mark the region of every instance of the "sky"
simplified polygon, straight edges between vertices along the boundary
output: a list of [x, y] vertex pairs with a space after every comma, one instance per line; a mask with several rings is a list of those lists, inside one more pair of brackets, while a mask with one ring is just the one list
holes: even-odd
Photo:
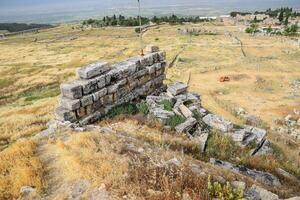
[[[51, 22], [60, 21], [77, 20], [91, 16], [100, 16], [106, 14], [115, 12], [128, 14], [135, 10], [137, 5], [137, 0], [0, 0], [0, 22], [25, 21], [37, 22], [40, 21], [47, 21]], [[142, 6], [147, 15], [155, 14], [186, 13], [198, 14], [196, 10], [199, 10], [199, 15], [224, 14], [234, 10], [264, 10], [270, 7], [273, 8], [277, 8], [283, 6], [287, 6], [300, 9], [300, 0], [141, 0]]]

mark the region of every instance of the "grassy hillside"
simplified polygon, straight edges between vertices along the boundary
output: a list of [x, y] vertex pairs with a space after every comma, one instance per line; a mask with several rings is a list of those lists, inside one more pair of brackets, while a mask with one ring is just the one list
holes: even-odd
[[[94, 151], [98, 149], [106, 150], [99, 147], [99, 136], [92, 135], [72, 136], [68, 141], [45, 141], [50, 143], [41, 150], [37, 145], [42, 141], [31, 141], [31, 137], [47, 127], [47, 122], [53, 118], [54, 110], [57, 104], [60, 83], [70, 80], [75, 79], [75, 69], [83, 65], [99, 60], [103, 60], [114, 63], [135, 55], [139, 52], [138, 36], [132, 28], [116, 28], [90, 29], [84, 30], [73, 28], [73, 25], [64, 25], [48, 30], [44, 30], [37, 34], [27, 34], [8, 38], [0, 41], [0, 148], [4, 149], [0, 155], [8, 158], [16, 153], [21, 152], [29, 158], [19, 165], [34, 166], [30, 169], [37, 169], [37, 174], [16, 174], [10, 181], [24, 177], [33, 176], [34, 180], [29, 179], [19, 185], [36, 185], [40, 191], [48, 187], [43, 184], [44, 176], [42, 170], [50, 170], [47, 165], [41, 169], [40, 163], [46, 164], [45, 156], [55, 150], [61, 157], [55, 157], [58, 161], [58, 166], [52, 166], [64, 171], [63, 175], [71, 180], [83, 177], [99, 185], [95, 177], [101, 176], [112, 189], [116, 187], [120, 189], [125, 185], [116, 186], [111, 183], [120, 178], [119, 174], [129, 171], [127, 163], [116, 171], [117, 175], [113, 177], [108, 177], [107, 173], [95, 170], [96, 163], [90, 163], [88, 170], [71, 176], [72, 172], [82, 169], [83, 164], [95, 158], [109, 161], [100, 165], [105, 169], [123, 162], [118, 153], [107, 154], [105, 158]], [[274, 120], [283, 118], [295, 108], [299, 109], [300, 98], [293, 95], [292, 82], [300, 79], [300, 49], [297, 43], [286, 37], [251, 36], [243, 33], [242, 27], [226, 26], [219, 24], [203, 23], [192, 26], [218, 33], [214, 35], [189, 36], [180, 34], [177, 29], [191, 27], [191, 25], [175, 26], [164, 25], [152, 28], [143, 35], [146, 44], [156, 44], [166, 51], [169, 63], [177, 56], [173, 66], [167, 70], [167, 82], [178, 80], [185, 82], [189, 82], [190, 90], [202, 94], [202, 104], [211, 111], [221, 115], [239, 124], [243, 123], [242, 119], [237, 118], [233, 111], [237, 107], [243, 107], [250, 113], [260, 117], [264, 123], [266, 127], [275, 126]], [[299, 142], [290, 146], [286, 145], [290, 138], [281, 138], [275, 134], [270, 134], [269, 138], [283, 149], [289, 159], [294, 160], [291, 168], [299, 169], [300, 160], [299, 155]], [[87, 150], [77, 158], [78, 146], [87, 146]], [[223, 76], [230, 76], [230, 82], [220, 83], [219, 78]], [[15, 160], [7, 160], [9, 164], [0, 166], [0, 170], [9, 168]], [[19, 190], [19, 186], [8, 192], [15, 197]], [[103, 146], [111, 144], [114, 139], [106, 138]], [[122, 131], [127, 126], [121, 123], [116, 129]], [[134, 191], [135, 185], [131, 192], [141, 195], [145, 191]], [[65, 166], [64, 159], [75, 164]], [[25, 139], [29, 144], [20, 144], [21, 139]], [[10, 184], [0, 182], [0, 193], [3, 185]], [[139, 184], [135, 178], [132, 184]], [[29, 148], [22, 151], [24, 145]], [[295, 92], [300, 96], [300, 90]], [[243, 43], [242, 48], [239, 39]]]

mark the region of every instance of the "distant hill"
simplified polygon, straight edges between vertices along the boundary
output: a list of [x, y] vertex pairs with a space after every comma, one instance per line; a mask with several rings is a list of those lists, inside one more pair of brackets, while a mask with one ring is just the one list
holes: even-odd
[[33, 24], [17, 23], [0, 23], [0, 32], [4, 31], [13, 32], [17, 32], [31, 29], [40, 28], [51, 28], [52, 26], [53, 25], [43, 24]]

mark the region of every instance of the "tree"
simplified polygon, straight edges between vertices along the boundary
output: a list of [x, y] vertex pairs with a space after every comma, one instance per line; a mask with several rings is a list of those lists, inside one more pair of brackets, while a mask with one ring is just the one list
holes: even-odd
[[285, 12], [281, 11], [278, 18], [280, 22], [282, 22], [284, 18], [284, 13]]
[[286, 18], [284, 24], [286, 27], [288, 25], [289, 21], [288, 22], [289, 16], [286, 16]]

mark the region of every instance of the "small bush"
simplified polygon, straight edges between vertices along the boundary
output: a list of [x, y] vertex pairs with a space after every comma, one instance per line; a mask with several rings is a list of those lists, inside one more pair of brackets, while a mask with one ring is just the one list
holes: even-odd
[[123, 114], [127, 114], [132, 115], [137, 113], [138, 111], [138, 109], [136, 105], [128, 103], [123, 104], [118, 106], [116, 106], [109, 111], [107, 115], [108, 118], [112, 118], [119, 115]]
[[142, 103], [137, 104], [137, 108], [139, 113], [146, 115], [149, 113], [149, 109], [147, 104], [144, 102], [140, 102]]
[[208, 140], [206, 153], [207, 155], [207, 157], [213, 157], [222, 160], [232, 161], [235, 157], [240, 156], [240, 155], [242, 152], [241, 150], [230, 137], [223, 135], [220, 133], [216, 132], [212, 134], [212, 135]]
[[228, 182], [224, 185], [219, 184], [221, 183], [216, 182], [212, 183], [209, 176], [208, 181], [208, 192], [210, 197], [220, 199], [229, 200], [233, 200], [244, 199], [244, 194], [243, 190], [239, 189], [234, 189]]
[[173, 128], [182, 123], [185, 122], [185, 119], [182, 117], [178, 115], [175, 115], [171, 117], [166, 121], [166, 125], [171, 126]]
[[162, 105], [164, 106], [164, 110], [168, 111], [172, 111], [173, 109], [173, 103], [172, 102], [168, 100], [164, 100], [163, 102], [162, 100]]

